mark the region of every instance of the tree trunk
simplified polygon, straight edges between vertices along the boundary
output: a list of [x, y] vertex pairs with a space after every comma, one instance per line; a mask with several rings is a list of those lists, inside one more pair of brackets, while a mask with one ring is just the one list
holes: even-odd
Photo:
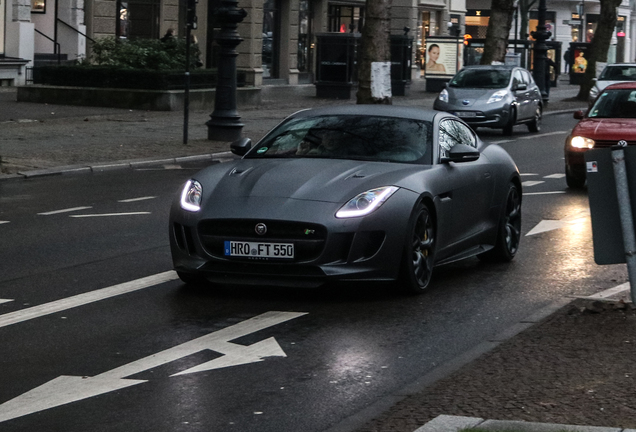
[[491, 64], [493, 61], [504, 62], [506, 53], [511, 26], [515, 8], [514, 5], [514, 0], [492, 0], [491, 7], [491, 13], [484, 46], [484, 52], [481, 58], [480, 64]]
[[616, 9], [621, 4], [621, 0], [600, 0], [600, 14], [595, 33], [589, 47], [586, 51], [587, 65], [580, 88], [577, 99], [587, 101], [589, 97], [589, 93], [593, 85], [593, 80], [596, 76], [596, 62], [606, 62], [611, 39], [616, 25]]
[[358, 66], [358, 81], [357, 104], [392, 104], [390, 67], [391, 69], [390, 34], [390, 13], [392, 0], [366, 0], [364, 27], [362, 31]]
[[519, 0], [519, 15], [520, 21], [519, 34], [514, 36], [521, 40], [527, 40], [529, 35], [529, 12], [532, 7], [536, 2], [536, 0]]

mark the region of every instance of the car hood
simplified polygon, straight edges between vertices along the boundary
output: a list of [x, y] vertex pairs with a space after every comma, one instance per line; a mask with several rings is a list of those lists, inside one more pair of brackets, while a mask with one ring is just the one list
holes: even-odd
[[[449, 94], [449, 103], [468, 107], [478, 102], [487, 102], [491, 95], [496, 92], [503, 89], [483, 89], [461, 88], [448, 87], [447, 90]], [[468, 103], [463, 103], [463, 101], [468, 101]]]
[[636, 140], [636, 119], [627, 119], [587, 118], [580, 121], [575, 127], [572, 133], [573, 136], [579, 135], [596, 140], [610, 141], [615, 140], [617, 141], [622, 139], [631, 141]]
[[247, 159], [215, 165], [199, 172], [193, 178], [201, 182], [203, 189], [203, 196], [210, 198], [215, 202], [220, 199], [229, 199], [251, 197], [278, 198], [330, 202], [346, 202], [357, 194], [373, 188], [392, 185], [404, 187], [404, 180], [414, 173], [422, 170], [430, 169], [430, 166], [408, 164], [327, 159]]

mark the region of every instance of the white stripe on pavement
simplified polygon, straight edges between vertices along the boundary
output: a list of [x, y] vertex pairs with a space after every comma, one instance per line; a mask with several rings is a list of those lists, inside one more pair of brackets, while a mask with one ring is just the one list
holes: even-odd
[[544, 178], [557, 179], [565, 177], [565, 174], [563, 173], [559, 173], [561, 174], [553, 174], [542, 177]]
[[536, 135], [531, 135], [519, 137], [518, 139], [522, 140], [534, 139], [555, 135], [570, 133], [570, 131], [556, 131], [554, 132], [547, 133]]
[[109, 287], [74, 296], [18, 311], [0, 315], [0, 328], [21, 322], [51, 314], [94, 302], [143, 289], [179, 278], [174, 270], [165, 272]]
[[9, 302], [14, 301], [13, 299], [0, 299], [0, 304]]
[[124, 213], [116, 213], [94, 214], [88, 214], [74, 215], [70, 215], [70, 217], [78, 218], [99, 217], [121, 216], [138, 215], [144, 215], [151, 214], [151, 212], [128, 212]]
[[524, 181], [523, 183], [522, 181], [522, 186], [527, 187], [538, 185], [546, 182], [542, 181]]
[[118, 200], [118, 202], [123, 203], [137, 202], [138, 201], [148, 200], [156, 198], [156, 196], [146, 196], [144, 197], [132, 198], [128, 199]]
[[584, 298], [593, 299], [604, 299], [623, 292], [630, 290], [630, 282], [627, 282], [620, 285], [592, 295]]
[[567, 193], [564, 191], [550, 191], [546, 192], [542, 192], [526, 193], [524, 191], [523, 196], [535, 195], [539, 195], [558, 194], [562, 194]]
[[3, 224], [10, 223], [10, 221], [0, 221], [0, 224]]
[[38, 213], [38, 215], [51, 215], [63, 213], [71, 212], [88, 209], [93, 208], [90, 206], [85, 206], [81, 207], [77, 207], [64, 209], [46, 212]]

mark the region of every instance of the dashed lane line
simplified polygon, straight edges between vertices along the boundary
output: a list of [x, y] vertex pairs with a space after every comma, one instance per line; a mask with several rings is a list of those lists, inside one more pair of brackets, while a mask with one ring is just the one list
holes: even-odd
[[142, 201], [147, 200], [154, 199], [157, 197], [155, 196], [147, 196], [143, 197], [133, 198], [128, 199], [118, 200], [118, 202], [123, 203], [128, 203]]
[[566, 177], [564, 173], [556, 173], [558, 174], [553, 174], [545, 176], [542, 178], [553, 179], [558, 179]]
[[140, 215], [147, 215], [152, 213], [150, 212], [127, 212], [123, 213], [114, 213], [92, 214], [86, 214], [74, 215], [70, 215], [70, 217], [77, 218], [101, 217], [123, 216]]
[[10, 221], [0, 221], [0, 224], [5, 224], [10, 223]]
[[12, 299], [0, 299], [0, 304], [15, 301]]
[[0, 315], [0, 328], [21, 322], [37, 318], [109, 298], [143, 289], [177, 279], [179, 278], [174, 270], [161, 273], [142, 278], [105, 288], [100, 289], [32, 307], [26, 309]]
[[38, 213], [38, 215], [42, 215], [46, 216], [51, 215], [71, 212], [83, 210], [90, 209], [93, 207], [91, 206], [80, 206], [82, 207], [78, 207], [63, 209], [46, 212], [45, 212]]
[[538, 185], [546, 182], [542, 181], [524, 181], [523, 183], [522, 181], [522, 186], [527, 187]]
[[559, 194], [564, 194], [567, 192], [565, 191], [548, 191], [544, 192], [536, 192], [528, 193], [524, 192], [523, 194], [524, 198], [525, 196], [540, 195]]

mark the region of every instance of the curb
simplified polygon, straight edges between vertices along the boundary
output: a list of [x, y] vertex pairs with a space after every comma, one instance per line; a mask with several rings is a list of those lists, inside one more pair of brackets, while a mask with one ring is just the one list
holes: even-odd
[[485, 431], [503, 431], [528, 432], [561, 432], [565, 431], [582, 432], [636, 432], [634, 429], [628, 429], [608, 427], [583, 426], [549, 423], [540, 423], [520, 421], [486, 420], [481, 418], [443, 415], [440, 415], [413, 432], [458, 432], [468, 428], [475, 428]]
[[[145, 167], [203, 161], [218, 162], [222, 162], [232, 157], [232, 152], [223, 152], [179, 157], [155, 159], [146, 159], [126, 160], [89, 164], [83, 164], [55, 167], [25, 171], [20, 171], [14, 174], [0, 174], [0, 181], [6, 180], [23, 179], [55, 175], [68, 174], [83, 174], [108, 171], [128, 169], [136, 169]], [[566, 110], [551, 111], [545, 112], [543, 116], [572, 113], [580, 109], [564, 109]], [[579, 108], [584, 111], [587, 108]]]

